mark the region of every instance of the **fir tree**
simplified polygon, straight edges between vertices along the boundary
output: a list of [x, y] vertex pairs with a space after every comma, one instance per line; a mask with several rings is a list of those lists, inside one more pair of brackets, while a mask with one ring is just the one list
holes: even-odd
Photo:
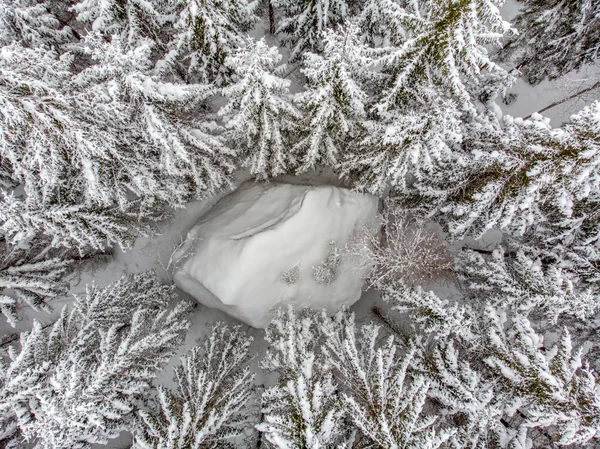
[[536, 84], [547, 78], [555, 79], [564, 75], [571, 70], [579, 69], [582, 65], [593, 63], [600, 54], [600, 5], [597, 1], [581, 0], [527, 0], [523, 9], [513, 22], [519, 32], [518, 37], [507, 44], [503, 50], [503, 57], [516, 55], [517, 66], [523, 73], [529, 83]]
[[286, 33], [287, 37], [283, 40], [292, 47], [290, 58], [291, 63], [298, 59], [304, 51], [321, 52], [323, 48], [322, 35], [328, 28], [334, 28], [344, 22], [348, 16], [348, 6], [345, 0], [274, 0], [273, 4], [281, 12], [283, 17], [277, 29], [277, 33]]
[[168, 52], [157, 65], [159, 72], [173, 72], [183, 74], [185, 81], [195, 81], [204, 83], [213, 82], [220, 85], [227, 82], [231, 74], [231, 67], [225, 64], [226, 58], [234, 53], [244, 46], [244, 33], [248, 31], [255, 21], [254, 10], [257, 3], [244, 0], [192, 0], [186, 1], [180, 0], [177, 20], [174, 25], [175, 33], [168, 45]]
[[218, 113], [225, 119], [226, 135], [232, 148], [239, 148], [244, 156], [243, 166], [249, 167], [252, 175], [264, 179], [284, 173], [296, 163], [291, 153], [293, 135], [297, 126], [296, 122], [301, 116], [290, 100], [288, 93], [290, 82], [277, 75], [282, 67], [276, 67], [281, 58], [276, 47], [268, 47], [263, 39], [256, 42], [248, 39], [244, 48], [228, 58], [227, 64], [235, 69], [238, 79], [231, 85], [222, 90], [227, 102]]
[[350, 25], [336, 32], [330, 31], [325, 34], [323, 56], [311, 53], [305, 53], [303, 61], [304, 65], [303, 72], [307, 78], [307, 90], [295, 96], [295, 100], [305, 115], [301, 140], [294, 146], [294, 151], [299, 153], [299, 171], [306, 171], [320, 164], [336, 167], [340, 156], [345, 152], [345, 147], [353, 137], [357, 135], [356, 129], [365, 117], [367, 96], [355, 79], [361, 69], [361, 64], [366, 61], [358, 35], [359, 29], [354, 25]]
[[336, 447], [336, 443], [343, 443], [344, 431], [342, 424], [343, 411], [337, 399], [337, 389], [329, 363], [320, 348], [320, 333], [319, 322], [323, 319], [312, 313], [296, 314], [291, 308], [284, 312], [280, 311], [266, 331], [266, 338], [271, 346], [262, 365], [264, 369], [277, 371], [280, 377], [277, 385], [269, 388], [263, 394], [263, 422], [257, 427], [271, 444], [281, 449]]
[[84, 296], [78, 296], [70, 311], [64, 308], [58, 321], [45, 332], [40, 323], [35, 322], [31, 332], [21, 334], [21, 350], [11, 349], [10, 358], [3, 371], [1, 398], [6, 401], [0, 409], [11, 413], [18, 426], [16, 438], [35, 439], [39, 448], [62, 448], [89, 447], [95, 443], [105, 443], [131, 424], [139, 400], [146, 395], [153, 379], [181, 343], [189, 323], [184, 318], [188, 306], [181, 303], [170, 311], [166, 308], [175, 297], [171, 287], [160, 285], [152, 272], [129, 275], [103, 289], [91, 285]]
[[157, 387], [159, 406], [157, 411], [140, 411], [143, 421], [143, 432], [136, 436], [136, 447], [143, 448], [162, 449], [218, 447], [241, 433], [245, 407], [251, 395], [253, 377], [248, 368], [248, 352], [252, 339], [243, 334], [239, 329], [229, 329], [223, 325], [216, 325], [207, 340], [200, 346], [193, 348], [189, 354], [182, 357], [181, 362], [175, 369], [176, 392], [172, 392], [161, 386]]

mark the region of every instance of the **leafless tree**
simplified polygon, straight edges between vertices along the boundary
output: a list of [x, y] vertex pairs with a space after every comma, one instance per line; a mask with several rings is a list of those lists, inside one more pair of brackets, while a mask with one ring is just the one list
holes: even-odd
[[384, 207], [381, 218], [381, 233], [374, 235], [371, 229], [364, 228], [357, 230], [344, 251], [357, 259], [362, 269], [370, 267], [370, 273], [367, 279], [370, 286], [376, 286], [380, 283], [399, 279], [409, 285], [420, 285], [448, 274], [453, 265], [453, 259], [449, 250], [432, 230], [428, 229], [424, 223], [415, 218], [408, 215], [388, 201]]

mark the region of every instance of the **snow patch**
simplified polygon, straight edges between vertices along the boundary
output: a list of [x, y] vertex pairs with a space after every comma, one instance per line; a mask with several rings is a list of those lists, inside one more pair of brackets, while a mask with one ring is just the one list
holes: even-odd
[[344, 253], [343, 248], [358, 229], [366, 228], [374, 232], [378, 231], [377, 209], [378, 198], [334, 186], [311, 186], [271, 183], [246, 183], [237, 190], [221, 200], [190, 230], [184, 244], [174, 255], [175, 264], [174, 279], [176, 285], [205, 305], [219, 309], [255, 327], [265, 327], [278, 307], [292, 304], [298, 308], [324, 308], [333, 313], [345, 305], [351, 305], [360, 298], [364, 279], [369, 269]]

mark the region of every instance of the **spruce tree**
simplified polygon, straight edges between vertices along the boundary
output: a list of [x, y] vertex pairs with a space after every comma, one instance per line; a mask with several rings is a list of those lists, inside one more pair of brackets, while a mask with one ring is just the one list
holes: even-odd
[[277, 33], [285, 33], [286, 37], [283, 41], [291, 46], [290, 63], [298, 60], [304, 51], [319, 52], [323, 50], [322, 35], [329, 28], [333, 29], [344, 22], [349, 14], [347, 2], [343, 0], [274, 0], [273, 3], [283, 16], [277, 29]]
[[31, 332], [21, 334], [20, 349], [13, 348], [9, 351], [10, 357], [3, 367], [0, 397], [3, 401], [0, 409], [8, 419], [17, 424], [13, 438], [35, 441], [40, 448], [85, 448], [97, 443], [107, 444], [108, 439], [117, 437], [121, 431], [130, 428], [140, 403], [147, 395], [153, 379], [182, 342], [189, 323], [184, 318], [189, 306], [181, 302], [169, 311], [169, 303], [175, 299], [173, 288], [159, 284], [153, 272], [125, 276], [104, 289], [89, 285], [85, 295], [77, 296], [71, 309], [64, 308], [58, 320], [47, 331], [36, 321]]
[[227, 63], [230, 67], [234, 67], [237, 77], [234, 83], [223, 89], [223, 94], [227, 101], [218, 114], [223, 117], [227, 131], [225, 135], [230, 146], [239, 150], [243, 159], [242, 165], [249, 168], [252, 175], [262, 179], [283, 174], [295, 165], [296, 161], [291, 152], [294, 137], [301, 114], [292, 103], [289, 94], [290, 81], [280, 77], [281, 67], [277, 65], [282, 58], [276, 47], [268, 47], [263, 39], [256, 42], [248, 39], [244, 48], [228, 58]]
[[317, 449], [327, 447], [333, 447], [344, 442], [345, 434], [342, 418], [344, 411], [337, 398], [337, 389], [328, 359], [321, 349], [321, 335], [320, 322], [324, 319], [317, 314], [308, 312], [296, 313], [291, 308], [286, 311], [281, 311], [266, 330], [266, 338], [271, 346], [262, 365], [263, 369], [277, 371], [279, 375], [278, 384], [267, 389], [262, 396], [264, 421], [256, 427], [273, 446], [284, 449], [301, 448]]
[[536, 84], [547, 78], [556, 79], [587, 64], [594, 63], [600, 54], [600, 5], [597, 1], [581, 0], [528, 0], [513, 23], [520, 33], [503, 48], [503, 57], [515, 56], [517, 66], [529, 83]]
[[254, 375], [249, 371], [249, 349], [252, 339], [241, 332], [238, 328], [230, 329], [226, 326], [217, 324], [205, 341], [181, 358], [181, 363], [175, 369], [176, 391], [171, 391], [161, 386], [157, 386], [159, 407], [155, 410], [140, 410], [142, 421], [142, 431], [137, 433], [134, 447], [138, 448], [165, 449], [219, 447], [241, 434], [248, 414], [247, 404], [252, 392], [252, 383]]
[[136, 46], [145, 38], [152, 39], [157, 46], [163, 46], [162, 38], [165, 32], [163, 28], [171, 24], [173, 17], [172, 11], [167, 7], [168, 3], [161, 0], [80, 0], [69, 9], [77, 14], [77, 21], [90, 25], [92, 31], [103, 34], [109, 38], [114, 35], [118, 35], [128, 46]]
[[366, 109], [367, 95], [356, 80], [367, 58], [363, 55], [364, 50], [359, 41], [358, 28], [353, 24], [336, 31], [330, 31], [325, 34], [323, 56], [306, 52], [303, 61], [304, 66], [302, 70], [307, 78], [306, 90], [296, 95], [294, 99], [299, 105], [304, 115], [300, 140], [293, 149], [298, 154], [299, 172], [314, 169], [318, 164], [336, 167], [339, 159], [343, 156], [350, 141], [358, 134], [357, 129], [366, 117]]
[[184, 80], [188, 82], [215, 83], [219, 85], [226, 84], [231, 76], [231, 67], [225, 64], [226, 58], [234, 53], [244, 46], [245, 39], [244, 35], [251, 27], [257, 19], [253, 12], [257, 3], [244, 0], [178, 0], [177, 19], [174, 25], [175, 32], [168, 45], [168, 51], [162, 59], [157, 63], [157, 70], [161, 73], [173, 73], [183, 76]]

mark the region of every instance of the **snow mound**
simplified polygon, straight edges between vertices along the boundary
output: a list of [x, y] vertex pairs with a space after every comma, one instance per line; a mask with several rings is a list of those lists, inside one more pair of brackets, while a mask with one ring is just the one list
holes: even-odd
[[299, 309], [309, 307], [334, 312], [357, 301], [361, 295], [364, 278], [369, 268], [343, 252], [348, 240], [361, 232], [378, 232], [377, 197], [331, 186], [309, 186], [273, 183], [247, 183], [220, 201], [190, 230], [183, 245], [174, 255], [175, 264], [174, 279], [176, 285], [205, 305], [222, 310], [230, 315], [255, 327], [265, 327], [278, 307], [290, 304]]

